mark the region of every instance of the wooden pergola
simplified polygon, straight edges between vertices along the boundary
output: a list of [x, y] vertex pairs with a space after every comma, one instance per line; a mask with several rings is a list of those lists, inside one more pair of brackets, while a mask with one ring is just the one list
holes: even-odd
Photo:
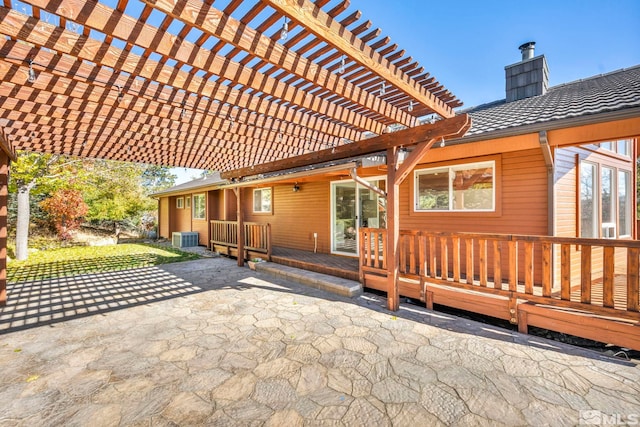
[[[19, 150], [224, 171], [224, 177], [235, 178], [307, 164], [388, 150], [389, 167], [389, 202], [397, 199], [397, 185], [437, 139], [460, 137], [470, 126], [467, 116], [455, 116], [453, 109], [462, 103], [358, 11], [349, 11], [349, 1], [321, 0], [117, 0], [4, 0], [0, 12], [0, 119], [0, 143], [7, 166], [13, 150]], [[397, 170], [395, 159], [396, 147], [416, 145], [417, 149]], [[0, 218], [0, 242], [6, 230], [6, 208], [0, 191]], [[398, 222], [391, 202], [388, 216]], [[7, 282], [0, 272], [0, 294]], [[422, 126], [425, 115], [434, 119]], [[6, 262], [0, 252], [0, 270]], [[404, 129], [391, 134], [389, 129]]]

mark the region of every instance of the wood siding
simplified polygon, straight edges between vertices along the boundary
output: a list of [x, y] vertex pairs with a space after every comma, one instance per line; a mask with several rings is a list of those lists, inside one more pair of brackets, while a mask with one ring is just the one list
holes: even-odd
[[407, 230], [423, 230], [449, 232], [472, 232], [514, 234], [547, 235], [547, 174], [541, 150], [533, 149], [507, 153], [497, 156], [459, 159], [454, 162], [421, 164], [416, 169], [435, 167], [440, 165], [470, 163], [495, 159], [496, 163], [496, 212], [415, 212], [413, 208], [414, 174], [410, 175], [400, 188], [400, 217], [401, 228]]
[[[520, 151], [504, 153], [500, 155], [459, 159], [453, 162], [422, 164], [417, 166], [416, 170], [444, 165], [471, 163], [489, 160], [495, 160], [496, 212], [414, 212], [414, 174], [410, 175], [400, 189], [400, 222], [402, 230], [421, 230], [431, 232], [442, 232], [455, 233], [459, 232], [536, 235], [543, 236], [548, 234], [548, 185], [547, 170], [541, 149], [530, 149]], [[518, 280], [524, 280], [525, 265], [518, 265]], [[525, 247], [518, 247], [520, 258], [524, 259]], [[541, 255], [539, 247], [534, 253], [534, 259], [540, 259]], [[506, 263], [507, 250], [503, 250], [502, 259]], [[487, 256], [492, 266], [493, 260], [490, 250]], [[540, 284], [541, 276], [536, 273], [535, 281]], [[462, 247], [461, 256], [466, 258], [466, 249]], [[479, 265], [474, 265], [474, 271], [479, 271]], [[473, 252], [478, 251], [479, 247], [474, 247]]]
[[161, 197], [158, 204], [159, 210], [158, 217], [159, 229], [158, 227], [159, 237], [168, 238], [170, 237], [170, 220], [169, 197]]
[[[174, 220], [172, 222], [172, 228], [171, 232], [191, 231], [191, 209], [186, 207], [186, 200], [184, 203], [182, 208], [176, 208], [176, 199], [179, 197], [171, 197], [170, 205], [176, 214], [171, 216]], [[187, 194], [183, 196], [179, 196], [185, 199], [191, 195]]]
[[224, 190], [210, 190], [207, 197], [208, 220], [225, 220], [224, 199]]
[[317, 252], [322, 253], [330, 253], [330, 185], [329, 181], [297, 183], [301, 190], [297, 192], [292, 192], [293, 184], [277, 184], [272, 187], [272, 214], [254, 214], [252, 206], [253, 188], [248, 189], [243, 192], [243, 205], [246, 209], [244, 213], [246, 221], [264, 224], [271, 223], [272, 229], [273, 245], [302, 250], [314, 251], [314, 232], [318, 234], [318, 243]]

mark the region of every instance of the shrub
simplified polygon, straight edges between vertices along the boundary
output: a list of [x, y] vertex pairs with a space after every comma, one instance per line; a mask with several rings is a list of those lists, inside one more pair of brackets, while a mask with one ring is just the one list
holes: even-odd
[[67, 240], [71, 238], [70, 232], [80, 227], [81, 220], [88, 211], [88, 207], [83, 199], [80, 191], [71, 189], [61, 189], [56, 191], [48, 198], [41, 202], [41, 206], [47, 213], [57, 232], [58, 236], [61, 240]]

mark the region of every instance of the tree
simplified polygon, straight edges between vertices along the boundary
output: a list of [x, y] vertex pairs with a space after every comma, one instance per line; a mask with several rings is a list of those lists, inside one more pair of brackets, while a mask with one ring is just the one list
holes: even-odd
[[25, 152], [19, 152], [17, 161], [12, 163], [9, 184], [11, 192], [17, 193], [16, 234], [16, 260], [25, 260], [28, 255], [28, 244], [29, 226], [31, 219], [31, 193], [47, 194], [59, 187], [65, 176], [73, 176], [71, 165], [66, 157], [58, 155], [41, 154]]
[[82, 219], [86, 214], [88, 210], [87, 204], [85, 203], [79, 190], [73, 189], [59, 189], [41, 203], [42, 208], [48, 213], [61, 240], [67, 240], [71, 238], [70, 232], [79, 228]]
[[156, 202], [148, 198], [145, 190], [142, 185], [143, 179], [143, 174], [146, 169], [146, 165], [100, 160], [96, 160], [90, 165], [85, 165], [82, 190], [89, 208], [87, 219], [94, 221], [120, 223], [127, 220], [137, 223], [144, 212], [156, 209]]
[[146, 190], [149, 195], [169, 188], [174, 186], [177, 176], [171, 172], [171, 169], [165, 166], [151, 165], [146, 165], [141, 175], [142, 181], [142, 185]]

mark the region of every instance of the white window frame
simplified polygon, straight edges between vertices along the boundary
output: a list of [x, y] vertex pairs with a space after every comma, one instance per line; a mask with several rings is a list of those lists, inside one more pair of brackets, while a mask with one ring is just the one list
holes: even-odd
[[[632, 222], [633, 214], [632, 197], [631, 192], [634, 191], [634, 187], [632, 183], [632, 172], [624, 169], [617, 169], [617, 218], [619, 238], [630, 238], [632, 233], [633, 227]], [[621, 175], [626, 175], [625, 186], [626, 184], [626, 202], [625, 207], [621, 206], [620, 199], [621, 194], [620, 189]], [[620, 221], [621, 211], [624, 207], [624, 212], [628, 225], [628, 230], [623, 230], [620, 226]], [[623, 231], [629, 231], [622, 234], [620, 233]]]
[[[632, 139], [622, 139], [620, 140], [603, 141], [597, 144], [599, 147], [607, 151], [618, 154], [619, 156], [630, 157], [631, 153], [631, 147]], [[621, 145], [624, 147], [621, 150]]]
[[600, 201], [600, 187], [599, 164], [590, 161], [582, 160], [580, 163], [580, 170], [578, 176], [579, 183], [578, 194], [578, 199], [580, 214], [578, 217], [579, 225], [579, 232], [578, 236], [581, 238], [589, 238], [584, 236], [583, 235], [584, 231], [583, 222], [584, 208], [582, 205], [583, 177], [583, 173], [586, 169], [585, 165], [593, 168], [593, 175], [591, 178], [591, 192], [592, 204], [591, 211], [592, 219], [595, 218], [595, 222], [591, 231], [595, 235], [591, 238], [599, 238], [601, 232]]
[[[631, 170], [617, 167], [607, 163], [601, 163], [585, 160], [580, 160], [579, 187], [578, 186], [580, 204], [582, 199], [582, 174], [586, 164], [593, 167], [593, 203], [591, 215], [596, 219], [593, 230], [594, 236], [589, 238], [615, 239], [620, 238], [630, 238], [633, 227], [631, 223], [629, 227], [628, 233], [620, 234], [625, 231], [620, 229], [620, 196], [619, 192], [620, 178], [621, 173], [626, 173], [630, 181], [627, 182], [625, 212], [628, 221], [632, 221], [632, 191], [634, 191], [633, 184], [630, 182], [633, 175]], [[610, 208], [612, 216], [610, 222], [603, 222], [603, 209], [604, 209], [602, 197], [603, 185], [603, 169], [611, 170], [611, 188], [613, 197]], [[582, 205], [580, 205], [579, 228], [578, 236], [584, 239], [584, 230], [582, 224], [582, 218], [584, 213]]]
[[[257, 188], [253, 189], [252, 198], [252, 207], [253, 213], [257, 213], [268, 214], [272, 212], [273, 208], [273, 189], [270, 187], [265, 187], [261, 188]], [[270, 192], [269, 209], [267, 210], [263, 209], [265, 205], [262, 193], [266, 191]], [[256, 196], [259, 191], [260, 195], [260, 199], [261, 201], [260, 206], [260, 210], [256, 210]]]
[[[202, 194], [195, 194], [192, 196], [193, 200], [192, 205], [192, 218], [198, 220], [202, 220], [206, 219], [206, 198], [204, 193], [200, 193]], [[197, 211], [200, 207], [202, 210], [202, 216], [196, 216]], [[196, 200], [201, 198], [202, 200], [202, 205], [201, 207], [197, 206], [200, 204]]]
[[[458, 213], [467, 212], [471, 213], [476, 212], [496, 212], [496, 160], [488, 160], [479, 162], [456, 164], [431, 168], [417, 169], [414, 172], [414, 183], [413, 206], [414, 212], [424, 213], [435, 212], [443, 212]], [[454, 176], [456, 171], [467, 169], [482, 168], [488, 167], [492, 168], [491, 209], [455, 209], [455, 201], [452, 176]], [[448, 209], [419, 209], [419, 194], [420, 190], [419, 181], [420, 176], [426, 174], [435, 172], [440, 171], [448, 174], [449, 192], [449, 205]]]
[[183, 209], [184, 207], [184, 197], [177, 197], [176, 200], [176, 208], [179, 209]]

